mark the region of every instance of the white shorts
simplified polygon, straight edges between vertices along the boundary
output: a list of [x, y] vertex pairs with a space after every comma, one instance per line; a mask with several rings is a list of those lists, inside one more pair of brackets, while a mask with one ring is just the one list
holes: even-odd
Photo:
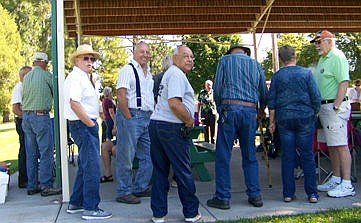
[[347, 101], [343, 101], [341, 104], [337, 113], [333, 109], [333, 103], [321, 104], [321, 108], [319, 114], [320, 121], [323, 128], [317, 130], [317, 142], [325, 142], [329, 146], [343, 146], [348, 145], [348, 138], [347, 133], [348, 129], [347, 127], [347, 123], [350, 117], [351, 109], [350, 103]]

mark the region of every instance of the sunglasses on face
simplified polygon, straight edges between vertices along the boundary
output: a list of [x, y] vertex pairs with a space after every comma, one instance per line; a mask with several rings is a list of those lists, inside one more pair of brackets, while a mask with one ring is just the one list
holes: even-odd
[[91, 62], [95, 62], [96, 60], [96, 58], [92, 57], [84, 56], [86, 57], [83, 57], [84, 62], [85, 61], [89, 61], [89, 58]]
[[361, 86], [358, 84], [354, 85], [357, 86]]

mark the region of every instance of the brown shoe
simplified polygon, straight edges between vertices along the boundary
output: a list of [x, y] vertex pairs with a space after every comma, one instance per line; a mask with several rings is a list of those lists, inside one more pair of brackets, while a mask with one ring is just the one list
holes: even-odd
[[134, 196], [139, 197], [150, 197], [151, 195], [151, 188], [150, 187], [148, 188], [144, 191], [143, 192], [133, 193]]
[[117, 202], [129, 204], [138, 204], [142, 201], [140, 199], [132, 194], [129, 194], [121, 197], [117, 197], [116, 200]]

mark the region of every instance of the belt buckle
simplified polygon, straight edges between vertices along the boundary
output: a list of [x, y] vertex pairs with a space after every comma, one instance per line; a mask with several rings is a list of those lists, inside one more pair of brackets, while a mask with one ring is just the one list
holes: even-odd
[[41, 116], [45, 115], [46, 114], [42, 111], [38, 111], [37, 110], [36, 115]]

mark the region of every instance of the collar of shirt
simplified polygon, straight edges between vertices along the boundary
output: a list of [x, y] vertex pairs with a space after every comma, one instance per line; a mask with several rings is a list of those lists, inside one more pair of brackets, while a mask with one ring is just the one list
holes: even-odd
[[[141, 66], [136, 60], [132, 59], [131, 59], [130, 63], [132, 63], [135, 67], [136, 69], [137, 67], [137, 71], [139, 69], [143, 70]], [[147, 64], [147, 75], [150, 74], [150, 68]]]
[[90, 78], [90, 74], [85, 72], [78, 67], [76, 66], [74, 66], [73, 69], [74, 72], [79, 73], [82, 75], [86, 75], [89, 79]]

